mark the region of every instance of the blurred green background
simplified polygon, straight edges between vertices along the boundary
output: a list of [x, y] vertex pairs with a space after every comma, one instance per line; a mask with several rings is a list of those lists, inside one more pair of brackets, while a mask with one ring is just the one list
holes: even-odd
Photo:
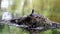
[[[41, 14], [45, 16], [51, 20], [56, 22], [60, 22], [60, 3], [59, 5], [60, 1], [60, 0], [0, 0], [0, 19], [0, 21], [2, 17], [1, 16], [2, 16], [2, 12], [8, 11], [11, 12], [12, 15], [15, 16], [22, 16], [29, 15], [30, 14], [32, 9], [36, 10], [35, 11], [35, 13]], [[0, 24], [0, 34], [28, 34], [30, 33], [22, 28], [18, 28], [13, 26], [3, 25]], [[53, 30], [49, 30], [42, 32], [39, 33], [41, 34], [60, 34], [60, 29], [55, 29]]]

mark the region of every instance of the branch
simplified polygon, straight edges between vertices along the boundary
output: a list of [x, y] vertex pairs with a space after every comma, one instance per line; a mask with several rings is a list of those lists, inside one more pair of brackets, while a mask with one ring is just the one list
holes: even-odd
[[[54, 23], [53, 22], [52, 26], [41, 26], [34, 28], [29, 28], [29, 30], [37, 30], [44, 31], [49, 29], [53, 29], [60, 28], [60, 24]], [[13, 26], [21, 28], [28, 28], [30, 26], [24, 25], [20, 25], [12, 23], [8, 21], [9, 22], [2, 21], [1, 24], [10, 25], [8, 26]]]

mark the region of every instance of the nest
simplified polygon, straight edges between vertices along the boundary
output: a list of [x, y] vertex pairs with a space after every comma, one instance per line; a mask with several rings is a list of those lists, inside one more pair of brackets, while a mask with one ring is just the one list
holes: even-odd
[[[15, 23], [19, 25], [24, 24], [22, 25], [27, 25], [29, 27], [26, 27], [26, 31], [27, 29], [30, 33], [31, 34], [37, 34], [38, 31], [42, 31], [45, 30], [49, 28], [49, 26], [52, 26], [52, 23], [54, 23], [55, 27], [57, 25], [55, 23], [51, 21], [44, 17], [43, 15], [39, 14], [34, 14], [34, 10], [32, 10], [32, 13], [26, 17], [22, 17], [17, 19], [13, 19], [9, 22], [14, 23]], [[41, 27], [41, 29], [40, 30], [37, 28]], [[42, 26], [43, 26], [43, 27], [42, 28]]]

